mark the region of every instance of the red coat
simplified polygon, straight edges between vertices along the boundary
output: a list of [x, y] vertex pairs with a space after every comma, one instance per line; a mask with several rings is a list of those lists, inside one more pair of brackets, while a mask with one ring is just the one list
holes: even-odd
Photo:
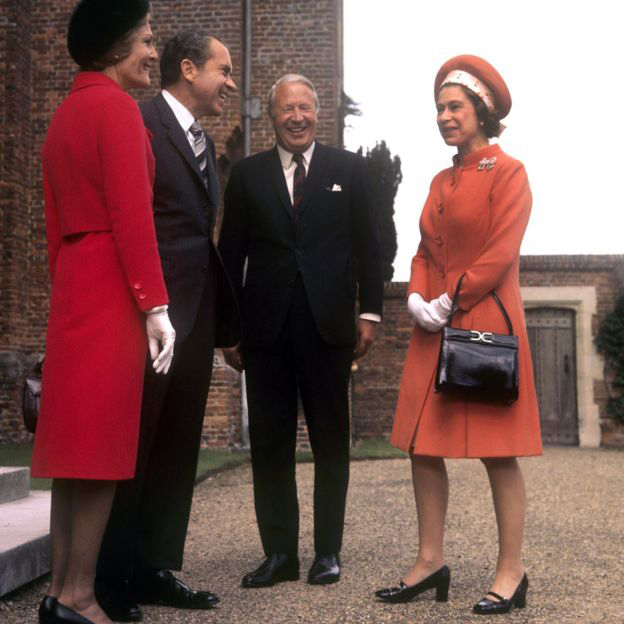
[[98, 72], [79, 72], [69, 94], [54, 115], [43, 148], [43, 173], [49, 264], [52, 286], [40, 414], [33, 457], [32, 474], [38, 477], [106, 479], [128, 479], [134, 476], [146, 350], [145, 315], [143, 311], [168, 301], [159, 261], [152, 214], [152, 188], [154, 164], [148, 137], [136, 102], [113, 81]]
[[[451, 457], [483, 457], [537, 455], [542, 453], [539, 418], [530, 351], [519, 284], [519, 249], [528, 222], [531, 206], [531, 193], [523, 165], [501, 151], [498, 145], [492, 145], [467, 155], [462, 166], [445, 169], [434, 178], [420, 221], [421, 242], [413, 261], [408, 293], [419, 292], [427, 301], [445, 292], [452, 298], [459, 277], [465, 272], [459, 299], [459, 310], [453, 318], [453, 327], [507, 334], [505, 322], [496, 303], [489, 293], [494, 288], [510, 316], [514, 331], [519, 340], [519, 399], [510, 406], [494, 405], [448, 397], [433, 392], [433, 384], [440, 343], [440, 333], [432, 334], [415, 325], [405, 363], [391, 442], [398, 447], [416, 454]], [[491, 159], [488, 166], [478, 166], [481, 159]]]

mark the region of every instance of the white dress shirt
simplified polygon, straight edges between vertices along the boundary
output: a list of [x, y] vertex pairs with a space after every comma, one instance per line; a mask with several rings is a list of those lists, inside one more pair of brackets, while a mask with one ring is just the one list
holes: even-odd
[[[278, 144], [277, 149], [281, 162], [291, 202], [293, 202], [293, 196], [294, 174], [297, 166], [293, 158], [293, 153], [288, 151]], [[303, 158], [303, 162], [307, 176], [311, 159], [315, 148], [315, 142], [313, 142], [306, 151], [302, 153]], [[381, 319], [380, 315], [373, 313], [361, 313], [358, 318], [379, 323]]]
[[172, 110], [177, 120], [184, 131], [190, 145], [194, 150], [195, 143], [195, 139], [190, 130], [191, 125], [195, 122], [195, 118], [190, 111], [171, 94], [163, 88], [162, 93], [165, 100]]
[[[277, 147], [279, 155], [282, 165], [291, 202], [293, 202], [294, 173], [297, 166], [293, 158], [294, 154], [286, 150], [278, 144]], [[307, 177], [309, 166], [315, 146], [315, 142], [313, 142], [306, 151], [302, 153], [303, 161]]]

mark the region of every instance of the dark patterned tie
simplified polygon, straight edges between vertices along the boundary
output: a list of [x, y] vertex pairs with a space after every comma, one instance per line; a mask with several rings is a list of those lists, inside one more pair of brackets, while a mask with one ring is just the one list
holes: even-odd
[[295, 153], [292, 159], [297, 165], [294, 173], [293, 184], [293, 216], [295, 220], [297, 220], [299, 207], [303, 197], [304, 185], [306, 174], [305, 168], [303, 160], [303, 154]]
[[198, 121], [196, 121], [190, 126], [190, 131], [194, 138], [194, 152], [202, 177], [205, 186], [207, 187], [208, 180], [207, 173], [207, 148], [205, 135]]

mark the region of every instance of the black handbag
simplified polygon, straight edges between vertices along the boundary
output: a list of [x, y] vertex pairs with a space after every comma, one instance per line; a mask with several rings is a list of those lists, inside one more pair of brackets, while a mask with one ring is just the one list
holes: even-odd
[[468, 330], [451, 327], [451, 320], [458, 308], [457, 301], [463, 275], [459, 281], [454, 295], [448, 325], [443, 329], [435, 381], [435, 392], [459, 395], [481, 401], [512, 403], [518, 398], [518, 339], [513, 333], [512, 323], [502, 303], [493, 289], [491, 293], [503, 315], [508, 329], [508, 335], [479, 330]]
[[23, 386], [22, 399], [22, 410], [24, 426], [28, 432], [35, 433], [39, 414], [42, 379], [43, 357], [25, 377]]

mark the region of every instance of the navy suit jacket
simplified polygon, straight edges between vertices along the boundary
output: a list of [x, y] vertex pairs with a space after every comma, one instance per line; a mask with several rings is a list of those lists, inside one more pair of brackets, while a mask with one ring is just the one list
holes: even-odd
[[[219, 248], [241, 305], [244, 347], [269, 346], [276, 340], [288, 313], [294, 282], [299, 271], [319, 333], [330, 344], [347, 345], [355, 342], [355, 310], [356, 292], [359, 286], [359, 311], [381, 314], [383, 298], [382, 266], [379, 236], [365, 162], [362, 157], [347, 151], [316, 143], [305, 182], [303, 198], [295, 220], [277, 147], [244, 159], [234, 165], [225, 192], [225, 211]], [[243, 269], [246, 258], [249, 262], [243, 285]]]
[[231, 284], [212, 240], [213, 226], [219, 203], [218, 183], [215, 166], [215, 150], [213, 141], [207, 135], [208, 187], [204, 186], [197, 161], [185, 133], [163, 96], [160, 94], [151, 100], [139, 103], [145, 124], [152, 135], [152, 148], [156, 163], [154, 187], [154, 219], [163, 272], [169, 296], [169, 315], [179, 340], [184, 340], [192, 328], [197, 316], [206, 279], [214, 274], [217, 284], [217, 307], [216, 346], [233, 346], [240, 341], [240, 323], [238, 309]]

